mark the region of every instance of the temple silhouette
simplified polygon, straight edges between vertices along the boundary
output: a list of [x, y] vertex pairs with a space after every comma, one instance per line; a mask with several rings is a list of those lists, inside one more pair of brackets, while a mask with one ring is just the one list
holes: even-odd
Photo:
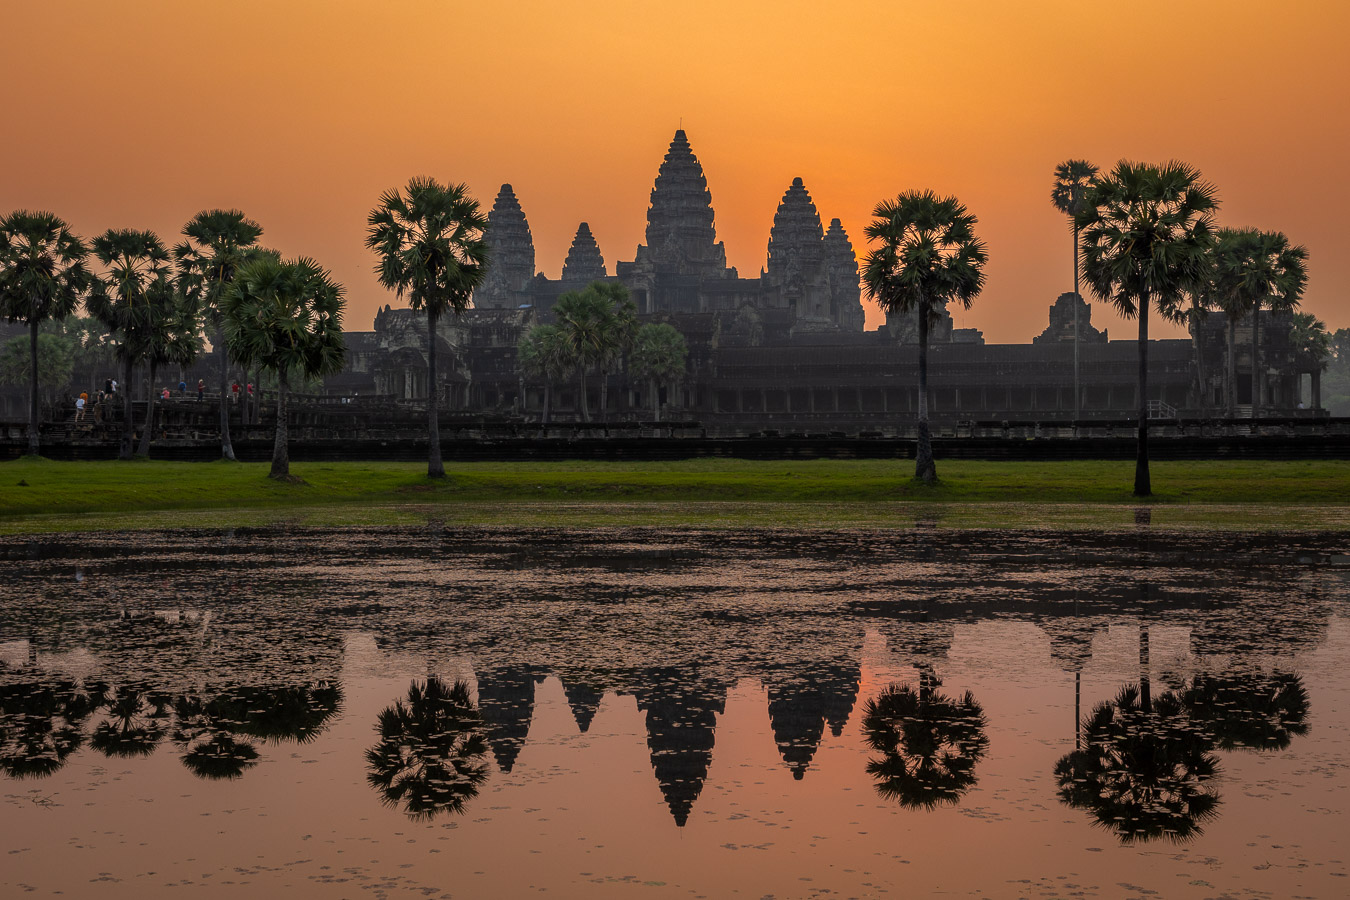
[[[913, 316], [889, 316], [881, 330], [865, 332], [857, 251], [838, 217], [824, 222], [802, 178], [792, 178], [778, 205], [768, 238], [765, 268], [746, 277], [728, 263], [724, 244], [717, 240], [712, 195], [702, 166], [682, 128], [674, 134], [650, 193], [645, 239], [631, 259], [609, 266], [586, 221], [580, 223], [557, 280], [538, 273], [533, 237], [523, 205], [510, 184], [502, 185], [487, 219], [491, 266], [466, 313], [439, 320], [440, 403], [465, 412], [533, 421], [542, 414], [544, 386], [523, 378], [516, 365], [516, 346], [531, 325], [550, 322], [557, 298], [598, 279], [628, 287], [642, 322], [668, 322], [684, 336], [689, 349], [685, 378], [660, 390], [668, 417], [696, 420], [715, 434], [741, 434], [756, 430], [894, 430], [895, 422], [917, 412], [917, 323]], [[1029, 344], [987, 344], [978, 328], [957, 328], [947, 311], [931, 331], [930, 412], [936, 421], [1072, 418], [1074, 307], [1079, 309], [1082, 418], [1115, 419], [1138, 414], [1136, 341], [1114, 340], [1092, 325], [1092, 305], [1070, 291], [1049, 303], [1046, 326]], [[347, 332], [348, 368], [326, 382], [329, 392], [371, 394], [402, 400], [426, 399], [426, 320], [415, 311], [384, 306], [375, 317], [372, 332]], [[1221, 405], [1226, 340], [1223, 316], [1213, 313], [1202, 322], [1197, 337], [1207, 382], [1201, 385], [1191, 340], [1153, 340], [1150, 351], [1150, 401], [1192, 414]], [[1308, 376], [1316, 408], [1320, 367], [1294, 353], [1288, 341], [1289, 317], [1266, 313], [1263, 325], [1269, 415], [1297, 413], [1304, 376]], [[588, 379], [588, 407], [604, 417], [650, 418], [645, 388], [621, 370], [607, 376], [607, 410], [600, 411], [600, 377]], [[1251, 403], [1250, 322], [1238, 326], [1238, 403]], [[582, 406], [574, 379], [553, 386], [553, 413], [565, 420]]]

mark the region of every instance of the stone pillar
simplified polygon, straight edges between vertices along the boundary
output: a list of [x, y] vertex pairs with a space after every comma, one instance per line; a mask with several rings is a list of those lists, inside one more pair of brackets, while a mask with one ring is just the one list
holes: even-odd
[[1316, 370], [1311, 373], [1311, 403], [1310, 405], [1312, 409], [1321, 409], [1321, 370]]
[[838, 388], [831, 388], [832, 402], [832, 411], [836, 413], [840, 412]]

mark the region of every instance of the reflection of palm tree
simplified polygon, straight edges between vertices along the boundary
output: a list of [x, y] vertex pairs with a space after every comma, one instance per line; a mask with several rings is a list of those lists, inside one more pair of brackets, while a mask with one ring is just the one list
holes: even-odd
[[1259, 673], [1252, 675], [1227, 674], [1218, 676], [1197, 675], [1180, 699], [1193, 720], [1207, 731], [1220, 749], [1284, 750], [1291, 744], [1293, 737], [1305, 735], [1308, 730], [1309, 699], [1301, 678], [1293, 673]]
[[246, 710], [239, 732], [244, 734], [272, 742], [291, 740], [301, 743], [308, 743], [320, 734], [328, 722], [341, 708], [342, 692], [341, 685], [324, 681], [311, 685], [296, 685], [280, 687], [246, 687], [234, 692], [234, 700]]
[[432, 675], [424, 685], [414, 681], [409, 687], [407, 702], [397, 701], [380, 713], [377, 728], [381, 739], [366, 753], [369, 783], [380, 791], [386, 804], [400, 808], [412, 818], [429, 819], [442, 812], [462, 813], [488, 775], [487, 744], [482, 717], [471, 701], [468, 685], [458, 679], [451, 685]]
[[107, 713], [103, 720], [95, 727], [91, 739], [91, 746], [105, 756], [127, 758], [151, 755], [164, 735], [170, 714], [170, 698], [166, 695], [152, 691], [143, 686], [127, 686], [115, 688], [103, 695], [103, 704]]
[[976, 783], [975, 766], [987, 751], [986, 720], [981, 707], [968, 691], [961, 699], [950, 698], [935, 691], [941, 682], [930, 672], [922, 671], [919, 691], [909, 686], [890, 685], [864, 707], [863, 730], [870, 748], [883, 754], [881, 758], [868, 760], [867, 771], [877, 780], [877, 793], [906, 807], [931, 809], [942, 803], [954, 803]]
[[1055, 768], [1061, 800], [1070, 806], [1092, 812], [1099, 824], [1115, 832], [1124, 844], [1166, 836], [1179, 843], [1201, 833], [1201, 823], [1215, 816], [1220, 796], [1204, 784], [1219, 770], [1211, 740], [1188, 719], [1180, 699], [1173, 692], [1164, 694], [1151, 703], [1134, 685], [1123, 688], [1114, 702], [1100, 704], [1084, 724], [1084, 746], [1060, 759]]
[[83, 744], [82, 722], [94, 707], [89, 698], [77, 690], [73, 683], [61, 682], [55, 685], [32, 683], [17, 683], [0, 686], [0, 769], [12, 777], [44, 777], [63, 767], [68, 757]]
[[224, 696], [205, 699], [198, 697], [183, 696], [176, 699], [174, 705], [176, 720], [171, 740], [183, 751], [181, 761], [196, 776], [211, 779], [234, 779], [256, 764], [259, 754], [253, 745], [239, 736], [245, 717], [245, 710]]

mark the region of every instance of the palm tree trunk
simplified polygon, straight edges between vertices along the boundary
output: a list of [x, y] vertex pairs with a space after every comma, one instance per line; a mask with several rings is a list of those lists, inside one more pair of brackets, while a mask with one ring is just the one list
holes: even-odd
[[233, 462], [236, 458], [232, 445], [230, 432], [229, 409], [227, 405], [228, 377], [228, 355], [226, 351], [224, 330], [223, 326], [217, 330], [215, 337], [220, 357], [219, 367], [220, 409], [219, 417], [220, 425], [222, 458]]
[[277, 401], [277, 417], [275, 429], [272, 463], [269, 477], [276, 479], [289, 479], [288, 430], [288, 420], [287, 403], [288, 385], [287, 372], [283, 369], [278, 372], [279, 378]]
[[1141, 707], [1144, 712], [1152, 712], [1151, 693], [1151, 684], [1149, 675], [1150, 661], [1150, 648], [1149, 627], [1141, 624], [1139, 639], [1140, 689], [1140, 695]]
[[428, 424], [428, 478], [443, 478], [445, 474], [441, 453], [438, 414], [438, 395], [436, 337], [437, 316], [432, 308], [428, 305], [428, 375], [427, 398]]
[[600, 373], [600, 418], [602, 423], [606, 425], [608, 421], [607, 412], [608, 386], [608, 372], [602, 369]]
[[1262, 408], [1264, 404], [1264, 392], [1265, 382], [1261, 356], [1260, 331], [1260, 302], [1253, 307], [1252, 318], [1252, 419], [1256, 421], [1262, 414]]
[[1148, 449], [1148, 319], [1150, 296], [1146, 287], [1141, 293], [1140, 304], [1138, 311], [1139, 321], [1138, 352], [1139, 366], [1138, 377], [1139, 409], [1139, 418], [1136, 469], [1133, 495], [1142, 497], [1151, 496]]
[[154, 421], [155, 403], [155, 392], [154, 388], [157, 366], [153, 358], [149, 364], [149, 382], [150, 388], [148, 394], [146, 418], [139, 446], [136, 455], [144, 457], [149, 456]]
[[928, 418], [928, 376], [927, 369], [928, 333], [929, 329], [927, 304], [921, 300], [918, 311], [918, 330], [919, 346], [918, 369], [919, 388], [918, 407], [918, 440], [916, 452], [915, 478], [928, 482], [935, 482], [937, 478], [931, 443], [931, 436]]
[[127, 356], [124, 360], [123, 367], [124, 380], [122, 384], [124, 419], [119, 448], [119, 460], [131, 460], [133, 453], [134, 429], [134, 413], [132, 395], [132, 381], [133, 369], [131, 357]]
[[578, 367], [580, 390], [580, 399], [582, 418], [583, 422], [589, 423], [590, 419], [587, 398], [585, 371], [585, 365], [583, 364]]
[[1226, 386], [1227, 414], [1230, 421], [1236, 417], [1236, 367], [1235, 344], [1236, 323], [1234, 318], [1229, 315], [1227, 323], [1227, 361]]
[[1080, 341], [1079, 308], [1081, 301], [1079, 290], [1079, 262], [1078, 251], [1079, 229], [1075, 223], [1073, 235], [1074, 245], [1074, 332], [1073, 347], [1074, 355], [1073, 386], [1074, 392], [1073, 411], [1075, 423], [1080, 417], [1081, 412], [1080, 363]]
[[544, 388], [542, 422], [543, 425], [548, 425], [550, 420], [551, 396], [551, 380], [546, 380]]
[[39, 324], [35, 317], [30, 323], [30, 401], [27, 454], [31, 456], [39, 456], [40, 448], [40, 421], [38, 375], [38, 348]]

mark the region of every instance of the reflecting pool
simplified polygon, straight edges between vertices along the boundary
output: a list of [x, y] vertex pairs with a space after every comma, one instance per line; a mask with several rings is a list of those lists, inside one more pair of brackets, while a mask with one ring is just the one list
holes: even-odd
[[462, 529], [434, 525], [423, 529], [183, 531], [0, 541], [0, 896], [195, 897], [868, 897], [886, 894], [1015, 897], [1341, 897], [1350, 895], [1350, 549], [1341, 535], [1018, 533], [936, 530], [850, 532]]

